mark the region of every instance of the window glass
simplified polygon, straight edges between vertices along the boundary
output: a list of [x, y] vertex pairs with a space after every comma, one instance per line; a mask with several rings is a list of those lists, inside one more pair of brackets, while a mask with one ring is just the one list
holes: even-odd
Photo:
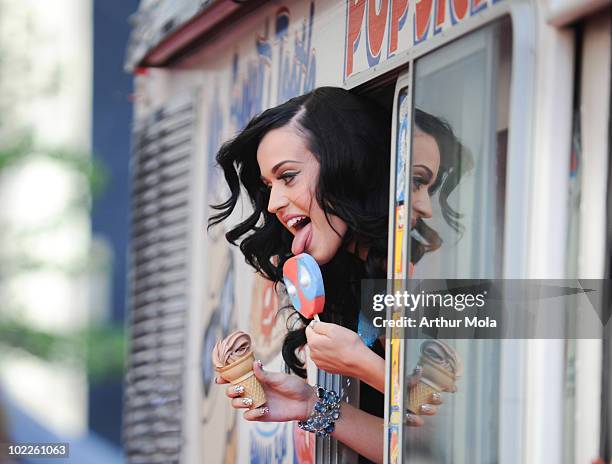
[[[508, 128], [508, 108], [511, 60], [511, 27], [509, 19], [503, 19], [437, 50], [416, 61], [414, 69], [414, 121], [412, 133], [412, 164], [410, 194], [410, 235], [408, 243], [409, 258], [414, 268], [412, 278], [460, 279], [501, 278], [503, 241], [506, 155]], [[462, 463], [490, 463], [499, 461], [500, 342], [496, 340], [443, 340], [443, 332], [425, 328], [420, 339], [405, 340], [404, 371], [408, 376], [421, 360], [421, 346], [426, 339], [439, 338], [456, 352], [463, 362], [463, 374], [456, 384], [457, 393], [443, 393], [444, 403], [435, 417], [426, 418], [424, 428], [404, 427], [404, 456], [409, 462]]]

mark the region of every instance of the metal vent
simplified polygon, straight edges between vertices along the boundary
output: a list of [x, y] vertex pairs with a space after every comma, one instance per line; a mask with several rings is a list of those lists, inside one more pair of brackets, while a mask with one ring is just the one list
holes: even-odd
[[132, 163], [132, 214], [129, 313], [130, 337], [124, 406], [123, 438], [127, 460], [131, 463], [178, 463], [181, 446], [182, 393], [185, 347], [184, 342], [188, 287], [187, 251], [188, 247], [189, 179], [193, 151], [192, 144], [194, 113], [192, 103], [183, 99], [165, 107], [134, 131], [134, 145]]

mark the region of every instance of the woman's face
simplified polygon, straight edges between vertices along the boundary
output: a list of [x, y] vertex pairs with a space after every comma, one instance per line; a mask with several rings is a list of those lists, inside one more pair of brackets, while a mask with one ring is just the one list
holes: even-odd
[[320, 164], [316, 158], [308, 149], [302, 135], [292, 125], [269, 131], [260, 142], [257, 152], [257, 159], [260, 169], [262, 182], [270, 189], [270, 197], [267, 211], [276, 215], [281, 224], [294, 235], [291, 252], [295, 255], [305, 252], [309, 254], [321, 265], [327, 263], [333, 258], [340, 246], [347, 229], [346, 223], [338, 217], [331, 215], [327, 217], [316, 200], [316, 189], [318, 181]]
[[414, 136], [413, 143], [412, 191], [412, 209], [411, 228], [415, 227], [418, 219], [432, 218], [432, 204], [429, 189], [436, 180], [440, 166], [440, 152], [436, 141], [432, 136], [417, 129]]

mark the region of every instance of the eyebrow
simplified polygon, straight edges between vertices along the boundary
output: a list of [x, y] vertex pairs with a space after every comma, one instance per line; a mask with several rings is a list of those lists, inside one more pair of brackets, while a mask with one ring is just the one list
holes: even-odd
[[[285, 160], [278, 163], [271, 169], [271, 173], [274, 175], [279, 168], [283, 165], [287, 163], [292, 163], [303, 164], [302, 162], [295, 160]], [[261, 174], [260, 178], [264, 184], [268, 182], [266, 178], [262, 175]]]
[[296, 160], [285, 160], [278, 163], [271, 169], [271, 173], [274, 174], [275, 174], [278, 169], [283, 165], [287, 163], [294, 163], [301, 164], [303, 163]]
[[418, 165], [414, 165], [413, 168], [420, 167], [427, 171], [428, 174], [430, 178], [433, 178], [433, 171], [432, 173], [431, 169], [424, 165], [420, 164]]

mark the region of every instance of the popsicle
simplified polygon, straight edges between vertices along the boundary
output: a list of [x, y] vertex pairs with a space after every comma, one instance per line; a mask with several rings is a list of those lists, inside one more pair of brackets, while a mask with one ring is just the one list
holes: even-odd
[[283, 267], [283, 279], [292, 304], [299, 313], [308, 319], [312, 319], [319, 320], [318, 314], [323, 312], [323, 308], [325, 303], [325, 295], [323, 279], [319, 266], [313, 257], [305, 253], [302, 253], [291, 258], [286, 261]]

